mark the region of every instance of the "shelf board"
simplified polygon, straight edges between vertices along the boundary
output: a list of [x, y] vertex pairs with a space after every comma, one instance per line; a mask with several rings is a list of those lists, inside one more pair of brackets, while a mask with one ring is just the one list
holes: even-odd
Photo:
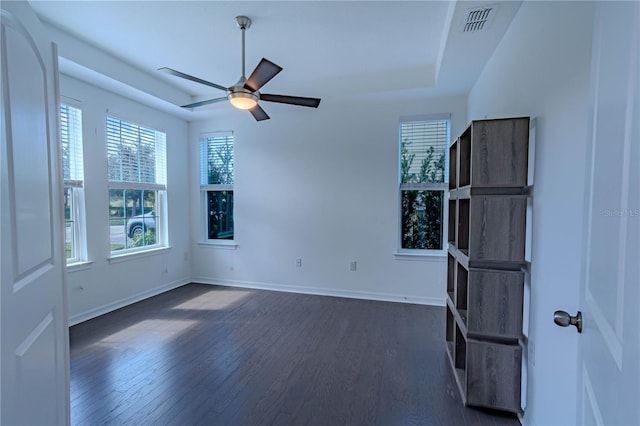
[[460, 309], [459, 311], [458, 309], [458, 314], [461, 320], [464, 325], [464, 329], [465, 333], [463, 334], [467, 335], [467, 310], [464, 310]]
[[[450, 301], [449, 307], [452, 313], [453, 313], [454, 321], [457, 326], [462, 334], [466, 338], [467, 336], [466, 315], [466, 310], [459, 310], [455, 308], [453, 301]], [[464, 321], [463, 319], [460, 312], [464, 312]]]
[[533, 186], [515, 187], [503, 186], [505, 187], [489, 186], [466, 186], [459, 188], [449, 190], [449, 200], [467, 199], [473, 196], [516, 196], [531, 197], [533, 194]]
[[468, 269], [468, 265], [469, 261], [468, 256], [465, 252], [466, 250], [464, 251], [457, 248], [454, 243], [449, 243], [449, 247], [448, 251], [458, 262], [459, 263], [463, 264], [464, 267]]
[[451, 341], [447, 341], [446, 344], [447, 348], [447, 352], [451, 363], [453, 364], [454, 343]]
[[479, 340], [484, 342], [500, 344], [505, 345], [515, 345], [520, 343], [524, 337], [522, 334], [518, 337], [506, 337], [501, 335], [488, 333], [467, 332], [465, 335], [468, 339]]
[[448, 297], [446, 298], [446, 302], [449, 307], [453, 313], [454, 310], [455, 312], [455, 304], [453, 298], [448, 293]]
[[455, 380], [460, 395], [462, 400], [463, 404], [466, 405], [466, 393], [464, 383], [465, 385], [465, 373], [463, 369], [456, 368], [454, 363], [453, 354], [454, 349], [453, 346], [453, 342], [447, 342], [447, 357], [449, 361]]
[[454, 292], [449, 292], [449, 291], [447, 292], [448, 300], [450, 300], [453, 305], [454, 296]]
[[453, 243], [449, 242], [448, 253], [452, 255], [456, 260], [459, 263], [466, 269], [487, 269], [501, 271], [527, 271], [528, 262], [524, 261], [520, 262], [510, 261], [481, 261], [470, 259], [468, 254], [468, 250], [459, 250]]
[[454, 190], [450, 190], [449, 195], [449, 200], [467, 199], [473, 196], [519, 196], [526, 197], [532, 195], [532, 186], [519, 187], [505, 186], [466, 186]]
[[465, 406], [467, 405], [467, 398], [465, 386], [465, 371], [461, 369], [457, 368], [454, 368], [454, 374], [458, 387], [462, 401]]
[[521, 271], [526, 264], [526, 262], [504, 261], [483, 261], [471, 260], [467, 257], [466, 259], [468, 268], [479, 269], [486, 269], [498, 271]]

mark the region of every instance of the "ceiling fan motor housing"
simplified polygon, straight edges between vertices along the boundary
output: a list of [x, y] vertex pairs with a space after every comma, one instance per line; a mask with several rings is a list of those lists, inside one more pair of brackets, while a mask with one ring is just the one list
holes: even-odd
[[249, 109], [253, 107], [258, 103], [259, 99], [259, 92], [257, 91], [253, 92], [245, 88], [244, 85], [246, 81], [246, 78], [242, 77], [236, 84], [228, 89], [228, 98], [231, 103], [236, 107], [240, 109]]

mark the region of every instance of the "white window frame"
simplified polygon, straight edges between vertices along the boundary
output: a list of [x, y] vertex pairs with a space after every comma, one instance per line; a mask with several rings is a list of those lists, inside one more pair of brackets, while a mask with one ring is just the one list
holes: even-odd
[[[156, 243], [143, 246], [111, 250], [111, 237], [110, 228], [108, 233], [109, 239], [109, 245], [110, 259], [117, 259], [131, 255], [155, 251], [169, 247], [167, 209], [167, 157], [166, 153], [167, 147], [167, 141], [166, 132], [119, 116], [108, 112], [104, 119], [107, 154], [108, 159], [109, 140], [108, 135], [108, 123], [110, 119], [120, 121], [139, 128], [152, 131], [155, 135], [155, 148], [156, 152], [155, 159], [155, 183], [148, 183], [132, 181], [124, 181], [108, 180], [107, 189], [108, 193], [112, 190], [142, 190], [156, 193], [155, 201]], [[124, 222], [125, 234], [124, 238], [127, 239], [126, 230], [127, 226]], [[111, 222], [108, 218], [107, 226], [111, 227]], [[163, 135], [161, 139], [157, 139], [159, 135]]]
[[[451, 114], [445, 113], [440, 114], [435, 114], [404, 116], [400, 117], [398, 127], [398, 197], [397, 201], [398, 211], [398, 219], [397, 228], [398, 232], [396, 257], [400, 258], [406, 258], [430, 256], [445, 257], [447, 252], [448, 230], [447, 222], [448, 218], [448, 189], [449, 147], [451, 139]], [[443, 121], [447, 121], [447, 140], [445, 143], [444, 176], [443, 183], [402, 183], [402, 172], [401, 168], [402, 156], [402, 123], [428, 121]], [[413, 191], [411, 190], [424, 191], [443, 191], [441, 227], [442, 225], [441, 239], [441, 249], [433, 249], [403, 248], [402, 221], [403, 216], [402, 207], [402, 195], [403, 191]]]
[[[233, 131], [216, 131], [214, 132], [201, 133], [199, 139], [199, 158], [200, 170], [199, 170], [201, 218], [200, 223], [201, 244], [220, 246], [231, 248], [236, 248], [235, 221], [235, 197], [234, 184], [208, 184], [208, 171], [206, 167], [206, 158], [208, 151], [207, 139], [216, 138], [231, 137], [233, 141], [232, 149], [234, 165], [235, 167], [235, 143]], [[210, 239], [208, 229], [208, 201], [207, 196], [210, 191], [220, 192], [229, 191], [233, 191], [234, 203], [233, 217], [234, 225], [234, 235], [233, 239]]]
[[[69, 117], [68, 121], [72, 119], [79, 121], [74, 124], [68, 123], [68, 141], [70, 153], [70, 174], [66, 177], [63, 169], [63, 184], [65, 192], [69, 189], [71, 204], [70, 216], [73, 224], [71, 229], [72, 237], [71, 241], [73, 256], [66, 259], [66, 249], [65, 251], [66, 265], [71, 266], [87, 262], [86, 224], [84, 190], [83, 132], [82, 117], [82, 110], [79, 102], [62, 96], [58, 112], [60, 116], [60, 137], [61, 149], [64, 142], [62, 110], [65, 107], [75, 110], [78, 116], [74, 118]], [[66, 219], [65, 221], [65, 247], [66, 245]]]

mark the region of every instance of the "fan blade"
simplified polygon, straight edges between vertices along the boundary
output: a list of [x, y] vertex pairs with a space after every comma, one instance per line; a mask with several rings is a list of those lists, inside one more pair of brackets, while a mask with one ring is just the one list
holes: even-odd
[[224, 101], [228, 99], [227, 97], [219, 97], [221, 98], [216, 98], [208, 100], [198, 102], [180, 106], [183, 108], [193, 108], [211, 104], [220, 102]]
[[274, 102], [296, 105], [316, 108], [319, 106], [321, 99], [317, 98], [313, 98], [292, 96], [284, 95], [268, 94], [264, 94], [260, 93], [260, 100]]
[[264, 110], [258, 105], [257, 105], [250, 109], [249, 110], [253, 116], [256, 120], [257, 121], [261, 121], [265, 120], [270, 119], [270, 118]]
[[244, 88], [248, 89], [254, 92], [258, 90], [263, 86], [282, 70], [283, 68], [268, 60], [264, 58], [261, 60], [245, 83]]
[[202, 84], [222, 90], [227, 92], [227, 88], [217, 84], [189, 75], [167, 67], [157, 69], [159, 71], [179, 77], [195, 82]]

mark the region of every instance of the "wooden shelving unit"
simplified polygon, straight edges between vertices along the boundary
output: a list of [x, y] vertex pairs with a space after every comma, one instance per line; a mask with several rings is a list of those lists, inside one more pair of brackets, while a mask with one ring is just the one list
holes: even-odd
[[528, 193], [527, 176], [529, 132], [529, 117], [507, 119], [474, 121], [450, 147], [449, 245], [448, 256], [446, 326], [447, 351], [464, 404], [515, 412], [521, 411], [522, 326], [524, 287], [526, 213]]

